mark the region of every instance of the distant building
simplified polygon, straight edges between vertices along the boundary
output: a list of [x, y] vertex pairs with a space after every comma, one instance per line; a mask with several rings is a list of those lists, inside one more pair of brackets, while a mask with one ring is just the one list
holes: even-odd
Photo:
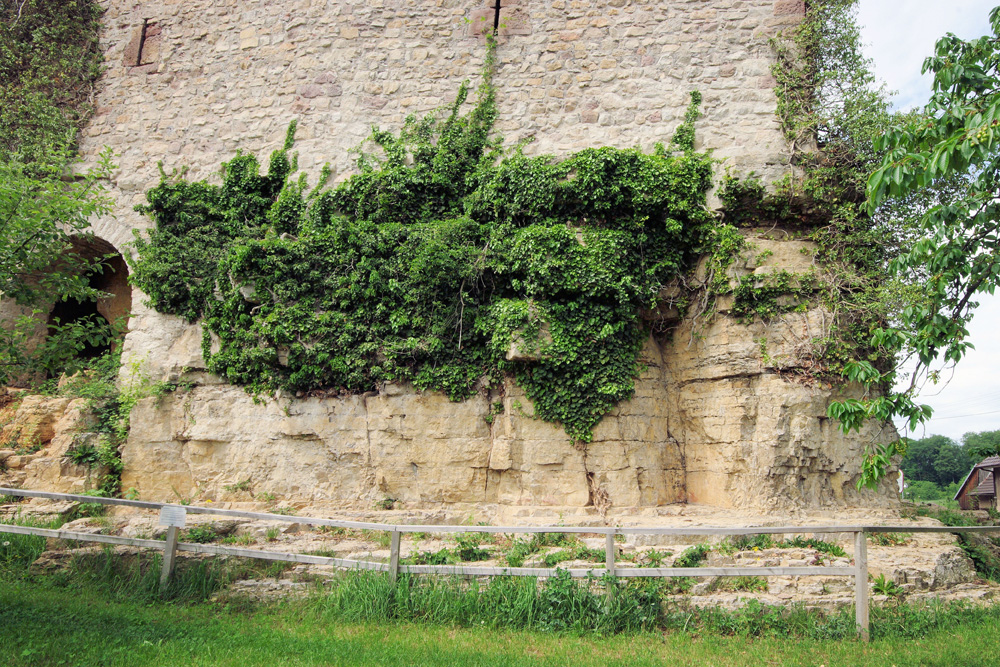
[[961, 509], [984, 509], [990, 507], [997, 508], [998, 484], [1000, 477], [1000, 456], [993, 456], [985, 459], [973, 467], [961, 485], [954, 499], [958, 501]]

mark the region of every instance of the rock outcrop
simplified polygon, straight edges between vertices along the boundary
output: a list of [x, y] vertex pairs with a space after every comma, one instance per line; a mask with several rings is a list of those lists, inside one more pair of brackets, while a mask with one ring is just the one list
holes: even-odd
[[96, 488], [104, 471], [98, 467], [75, 464], [68, 455], [69, 450], [83, 443], [96, 444], [97, 434], [91, 433], [92, 419], [87, 400], [37, 395], [26, 395], [19, 399], [19, 405], [0, 430], [0, 484], [61, 493], [78, 493]]
[[[533, 418], [531, 402], [515, 384], [483, 389], [479, 396], [456, 404], [437, 392], [420, 392], [408, 386], [386, 385], [380, 393], [327, 397], [284, 397], [256, 402], [240, 388], [212, 383], [142, 401], [133, 412], [131, 436], [124, 450], [123, 487], [136, 487], [143, 497], [167, 499], [196, 494], [225, 500], [226, 490], [248, 479], [256, 491], [294, 500], [335, 501], [358, 508], [388, 498], [423, 507], [452, 503], [498, 503], [504, 505], [585, 507], [646, 507], [686, 501], [718, 506], [762, 509], [888, 504], [896, 497], [890, 488], [862, 495], [854, 489], [865, 442], [893, 435], [874, 431], [845, 437], [825, 415], [834, 391], [802, 370], [803, 345], [823, 324], [823, 311], [815, 309], [749, 325], [723, 315], [705, 323], [684, 321], [669, 340], [647, 339], [634, 397], [610, 413], [595, 430], [592, 443], [573, 443], [559, 426]], [[768, 342], [768, 364], [761, 355], [761, 340]], [[203, 377], [205, 372], [192, 367], [190, 377]]]

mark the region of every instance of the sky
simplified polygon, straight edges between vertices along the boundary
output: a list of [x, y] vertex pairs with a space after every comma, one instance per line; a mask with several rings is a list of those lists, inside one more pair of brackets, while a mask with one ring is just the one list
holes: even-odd
[[[935, 41], [949, 31], [966, 40], [990, 33], [988, 13], [1000, 0], [860, 0], [858, 16], [866, 56], [874, 61], [876, 76], [887, 84], [888, 89], [898, 93], [893, 99], [894, 107], [901, 110], [922, 106], [929, 98], [931, 77], [920, 73], [923, 60], [932, 53]], [[958, 441], [964, 433], [1000, 429], [1000, 295], [983, 297], [969, 327], [971, 343], [976, 347], [952, 370], [943, 374], [942, 383], [925, 387], [917, 401], [934, 407], [934, 416], [912, 436], [920, 438], [932, 434], [944, 435]]]

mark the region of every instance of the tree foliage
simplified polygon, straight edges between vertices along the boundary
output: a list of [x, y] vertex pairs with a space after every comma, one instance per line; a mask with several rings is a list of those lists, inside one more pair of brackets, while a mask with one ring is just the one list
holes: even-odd
[[110, 204], [103, 183], [113, 169], [110, 153], [105, 151], [98, 164], [80, 177], [67, 182], [63, 177], [64, 156], [28, 165], [12, 157], [0, 163], [0, 295], [24, 307], [28, 314], [0, 330], [0, 383], [37, 372], [45, 375], [74, 370], [80, 361], [75, 357], [87, 347], [104, 345], [113, 334], [113, 329], [104, 318], [95, 316], [70, 322], [53, 322], [46, 341], [35, 349], [29, 349], [28, 340], [36, 326], [35, 317], [60, 300], [93, 301], [104, 295], [89, 284], [88, 273], [102, 268], [100, 262], [70, 252], [72, 237], [86, 238], [92, 216], [109, 212]]
[[[719, 192], [726, 205], [726, 219], [738, 226], [767, 227], [776, 225], [816, 244], [817, 275], [796, 277], [799, 284], [809, 285], [813, 300], [819, 300], [833, 316], [826, 335], [813, 340], [811, 372], [831, 380], [839, 376], [848, 361], [860, 357], [880, 369], [892, 367], [893, 353], [871, 345], [872, 331], [885, 326], [909, 296], [905, 285], [889, 276], [887, 265], [907, 242], [908, 234], [899, 216], [869, 215], [864, 209], [865, 180], [880, 158], [873, 142], [892, 124], [887, 92], [875, 80], [871, 61], [864, 57], [855, 12], [856, 0], [827, 0], [809, 3], [805, 20], [772, 41], [777, 60], [771, 70], [776, 80], [777, 113], [791, 149], [794, 169], [768, 192], [763, 183], [751, 177], [739, 179], [728, 173]], [[774, 314], [774, 299], [756, 289], [742, 291], [753, 297], [751, 313]]]
[[932, 482], [943, 487], [962, 480], [968, 473], [974, 463], [967, 450], [946, 436], [933, 435], [922, 439], [912, 441], [909, 445], [900, 466], [908, 480], [919, 480]]
[[92, 86], [101, 73], [101, 54], [98, 37], [101, 8], [95, 0], [0, 0], [0, 161], [15, 153], [22, 162], [31, 164], [62, 157], [73, 146], [76, 129], [82, 126], [91, 111]]
[[924, 501], [945, 502], [952, 501], [958, 490], [959, 482], [955, 482], [942, 486], [932, 481], [920, 480], [914, 481], [907, 481], [907, 487], [904, 492], [904, 496], [908, 499], [914, 501]]
[[211, 370], [253, 392], [330, 389], [361, 393], [389, 381], [406, 381], [462, 399], [511, 372], [532, 400], [537, 417], [561, 423], [570, 436], [587, 442], [597, 421], [633, 391], [643, 333], [639, 310], [653, 306], [660, 286], [690, 266], [716, 222], [703, 206], [711, 175], [711, 159], [692, 150], [697, 96], [669, 152], [662, 145], [650, 154], [637, 149], [589, 148], [560, 161], [501, 149], [490, 133], [496, 113], [489, 63], [476, 105], [463, 115], [464, 86], [448, 113], [409, 118], [398, 135], [376, 129], [357, 164], [360, 171], [333, 189], [309, 188], [304, 176], [294, 177], [293, 125], [285, 148], [272, 154], [266, 176], [253, 155], [239, 154], [225, 164], [221, 186], [166, 176], [141, 209], [157, 223], [149, 238], [137, 237], [133, 277], [157, 310], [205, 322], [205, 354]]
[[105, 152], [97, 165], [77, 179], [66, 181], [60, 168], [51, 165], [27, 164], [18, 160], [0, 161], [0, 237], [5, 241], [0, 247], [0, 294], [23, 305], [42, 303], [59, 298], [87, 298], [95, 294], [89, 287], [85, 276], [80, 273], [79, 259], [72, 255], [65, 256], [60, 263], [67, 270], [49, 271], [54, 262], [63, 255], [73, 235], [86, 235], [89, 225], [89, 217], [107, 212], [110, 203], [101, 180], [109, 178], [112, 167], [110, 153]]
[[[929, 200], [920, 218], [914, 243], [890, 264], [891, 271], [922, 287], [920, 297], [899, 312], [898, 320], [873, 332], [871, 345], [903, 357], [914, 357], [918, 365], [907, 389], [831, 405], [831, 416], [840, 419], [843, 430], [858, 429], [865, 419], [904, 418], [911, 429], [931, 416], [931, 407], [915, 402], [921, 379], [937, 380], [939, 364], [957, 364], [971, 346], [966, 328], [981, 293], [993, 294], [1000, 280], [1000, 201], [997, 197], [1000, 180], [1000, 35], [1000, 7], [989, 14], [993, 34], [966, 42], [950, 34], [937, 42], [934, 55], [925, 61], [923, 70], [934, 73], [931, 99], [921, 113], [912, 115], [876, 141], [875, 146], [885, 157], [867, 181], [868, 210], [875, 211], [890, 198], [911, 196], [928, 188], [943, 187], [948, 195]], [[848, 377], [873, 386], [892, 387], [896, 378], [896, 367], [884, 371], [861, 359], [848, 368]], [[892, 456], [905, 449], [895, 444], [877, 448], [867, 459], [865, 483], [873, 483], [880, 477]]]
[[59, 300], [93, 301], [102, 295], [88, 284], [87, 274], [101, 269], [101, 258], [86, 258], [70, 252], [72, 236], [86, 236], [90, 217], [110, 210], [102, 183], [112, 169], [110, 153], [103, 153], [96, 166], [78, 177], [72, 176], [76, 133], [89, 115], [92, 86], [102, 69], [98, 39], [100, 6], [92, 0], [65, 1], [61, 0], [4, 0], [0, 2], [0, 298], [17, 302], [28, 314], [15, 321], [6, 321], [0, 333], [0, 382], [73, 370], [80, 360], [75, 357], [88, 346], [101, 345], [112, 335], [111, 325], [96, 315], [67, 322], [51, 322], [45, 342], [31, 350], [28, 342], [38, 325], [37, 318]]
[[977, 461], [983, 458], [1000, 455], [1000, 430], [993, 431], [973, 432], [965, 433], [962, 438], [962, 443], [969, 455]]

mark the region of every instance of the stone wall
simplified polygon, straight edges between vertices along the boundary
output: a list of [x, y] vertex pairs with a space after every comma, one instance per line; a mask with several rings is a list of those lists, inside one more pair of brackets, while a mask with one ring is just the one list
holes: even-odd
[[[131, 238], [130, 229], [147, 223], [131, 210], [158, 181], [158, 161], [168, 168], [187, 166], [193, 179], [211, 177], [238, 148], [264, 156], [281, 145], [289, 121], [299, 119], [300, 166], [314, 176], [327, 160], [342, 179], [354, 165], [349, 152], [367, 137], [373, 124], [397, 129], [408, 114], [426, 112], [452, 102], [462, 80], [477, 80], [486, 51], [483, 39], [475, 34], [483, 4], [468, 0], [295, 0], [291, 1], [177, 0], [130, 2], [106, 0], [104, 43], [107, 69], [96, 96], [97, 113], [84, 133], [83, 151], [92, 157], [106, 144], [118, 154], [116, 221], [102, 220], [97, 232], [117, 245]], [[670, 140], [693, 90], [702, 91], [704, 117], [698, 122], [698, 149], [712, 149], [715, 156], [743, 171], [753, 170], [769, 178], [785, 173], [788, 151], [775, 118], [770, 37], [802, 19], [802, 0], [629, 1], [522, 0], [506, 3], [523, 27], [501, 36], [497, 77], [499, 116], [497, 127], [511, 146], [531, 137], [526, 152], [562, 154], [592, 146], [645, 147]], [[136, 66], [137, 35], [146, 21], [148, 37], [144, 65]]]
[[[603, 509], [649, 507], [684, 501], [758, 509], [890, 502], [890, 491], [862, 498], [853, 488], [863, 445], [885, 434], [842, 437], [824, 416], [834, 390], [809, 379], [811, 339], [827, 332], [829, 314], [818, 307], [749, 326], [736, 322], [722, 302], [715, 318], [681, 321], [671, 337], [649, 338], [635, 397], [606, 417], [587, 446], [572, 443], [558, 426], [531, 418], [531, 404], [514, 385], [489, 389], [464, 404], [399, 385], [361, 396], [266, 399], [262, 404], [204, 372], [200, 328], [148, 309], [137, 292], [124, 351], [154, 379], [184, 380], [194, 387], [143, 401], [133, 413], [131, 435], [124, 451], [123, 488], [135, 487], [144, 498], [175, 499], [179, 495], [225, 500], [228, 488], [248, 480], [256, 491], [289, 499], [363, 508], [388, 497], [416, 507], [463, 503]], [[482, 30], [492, 28], [492, 3], [452, 0], [246, 0], [159, 0], [140, 3], [106, 0], [106, 73], [97, 92], [97, 114], [83, 135], [83, 151], [91, 159], [106, 144], [115, 150], [120, 167], [113, 185], [118, 209], [95, 225], [97, 234], [124, 251], [133, 231], [149, 225], [132, 209], [159, 180], [158, 165], [189, 168], [188, 178], [214, 178], [220, 164], [240, 149], [262, 156], [281, 145], [289, 121], [298, 118], [300, 166], [314, 177], [326, 161], [340, 180], [351, 172], [351, 149], [367, 136], [373, 124], [396, 130], [408, 114], [423, 113], [451, 102], [462, 80], [477, 78], [485, 52]], [[644, 147], [670, 140], [694, 89], [704, 98], [696, 145], [743, 173], [755, 171], [769, 183], [789, 170], [788, 152], [775, 116], [770, 39], [805, 15], [803, 0], [674, 0], [667, 2], [611, 0], [503, 0], [497, 76], [499, 129], [509, 147], [530, 138], [526, 153], [563, 155], [590, 146]], [[771, 267], [740, 263], [739, 271], [804, 270], [811, 261], [799, 243], [770, 236]], [[491, 403], [503, 401], [504, 413], [491, 416]]]
[[[221, 163], [240, 149], [262, 156], [281, 146], [289, 122], [297, 118], [299, 165], [315, 179], [322, 163], [330, 162], [336, 179], [347, 178], [354, 163], [350, 150], [366, 139], [373, 125], [397, 129], [407, 115], [425, 113], [453, 101], [462, 80], [477, 80], [486, 51], [482, 31], [485, 4], [466, 0], [300, 0], [283, 2], [219, 0], [156, 0], [139, 3], [107, 0], [104, 34], [106, 72], [96, 94], [97, 113], [81, 137], [83, 153], [92, 160], [105, 145], [114, 149], [119, 167], [113, 189], [117, 204], [114, 213], [95, 222], [95, 233], [125, 252], [133, 231], [150, 223], [132, 209], [160, 179], [159, 162], [168, 170], [187, 167], [189, 179], [216, 178]], [[531, 138], [525, 152], [563, 155], [589, 146], [652, 147], [657, 142], [668, 142], [680, 122], [692, 90], [702, 92], [704, 116], [697, 125], [697, 145], [742, 172], [755, 171], [769, 180], [788, 171], [787, 149], [776, 119], [769, 39], [802, 19], [802, 0], [714, 0], [710, 2], [540, 1], [518, 0], [502, 8], [497, 84], [499, 113], [497, 127], [510, 147]], [[137, 294], [126, 354], [170, 365], [174, 362], [163, 354], [185, 327], [145, 307]]]
[[[132, 414], [132, 431], [125, 452], [124, 487], [135, 486], [144, 496], [169, 497], [174, 491], [225, 499], [227, 487], [249, 479], [254, 489], [281, 497], [319, 501], [335, 500], [362, 509], [388, 497], [419, 508], [444, 503], [480, 503], [582, 507], [592, 504], [591, 492], [603, 488], [617, 507], [648, 506], [684, 501], [683, 453], [670, 434], [670, 400], [663, 382], [660, 348], [650, 339], [644, 355], [649, 367], [639, 380], [637, 395], [596, 428], [592, 444], [577, 447], [558, 426], [531, 417], [531, 401], [512, 383], [457, 404], [438, 392], [419, 392], [407, 386], [387, 385], [381, 392], [330, 398], [282, 398], [257, 404], [241, 389], [227, 385], [208, 385], [144, 400]], [[491, 405], [502, 400], [504, 412], [491, 416]]]

